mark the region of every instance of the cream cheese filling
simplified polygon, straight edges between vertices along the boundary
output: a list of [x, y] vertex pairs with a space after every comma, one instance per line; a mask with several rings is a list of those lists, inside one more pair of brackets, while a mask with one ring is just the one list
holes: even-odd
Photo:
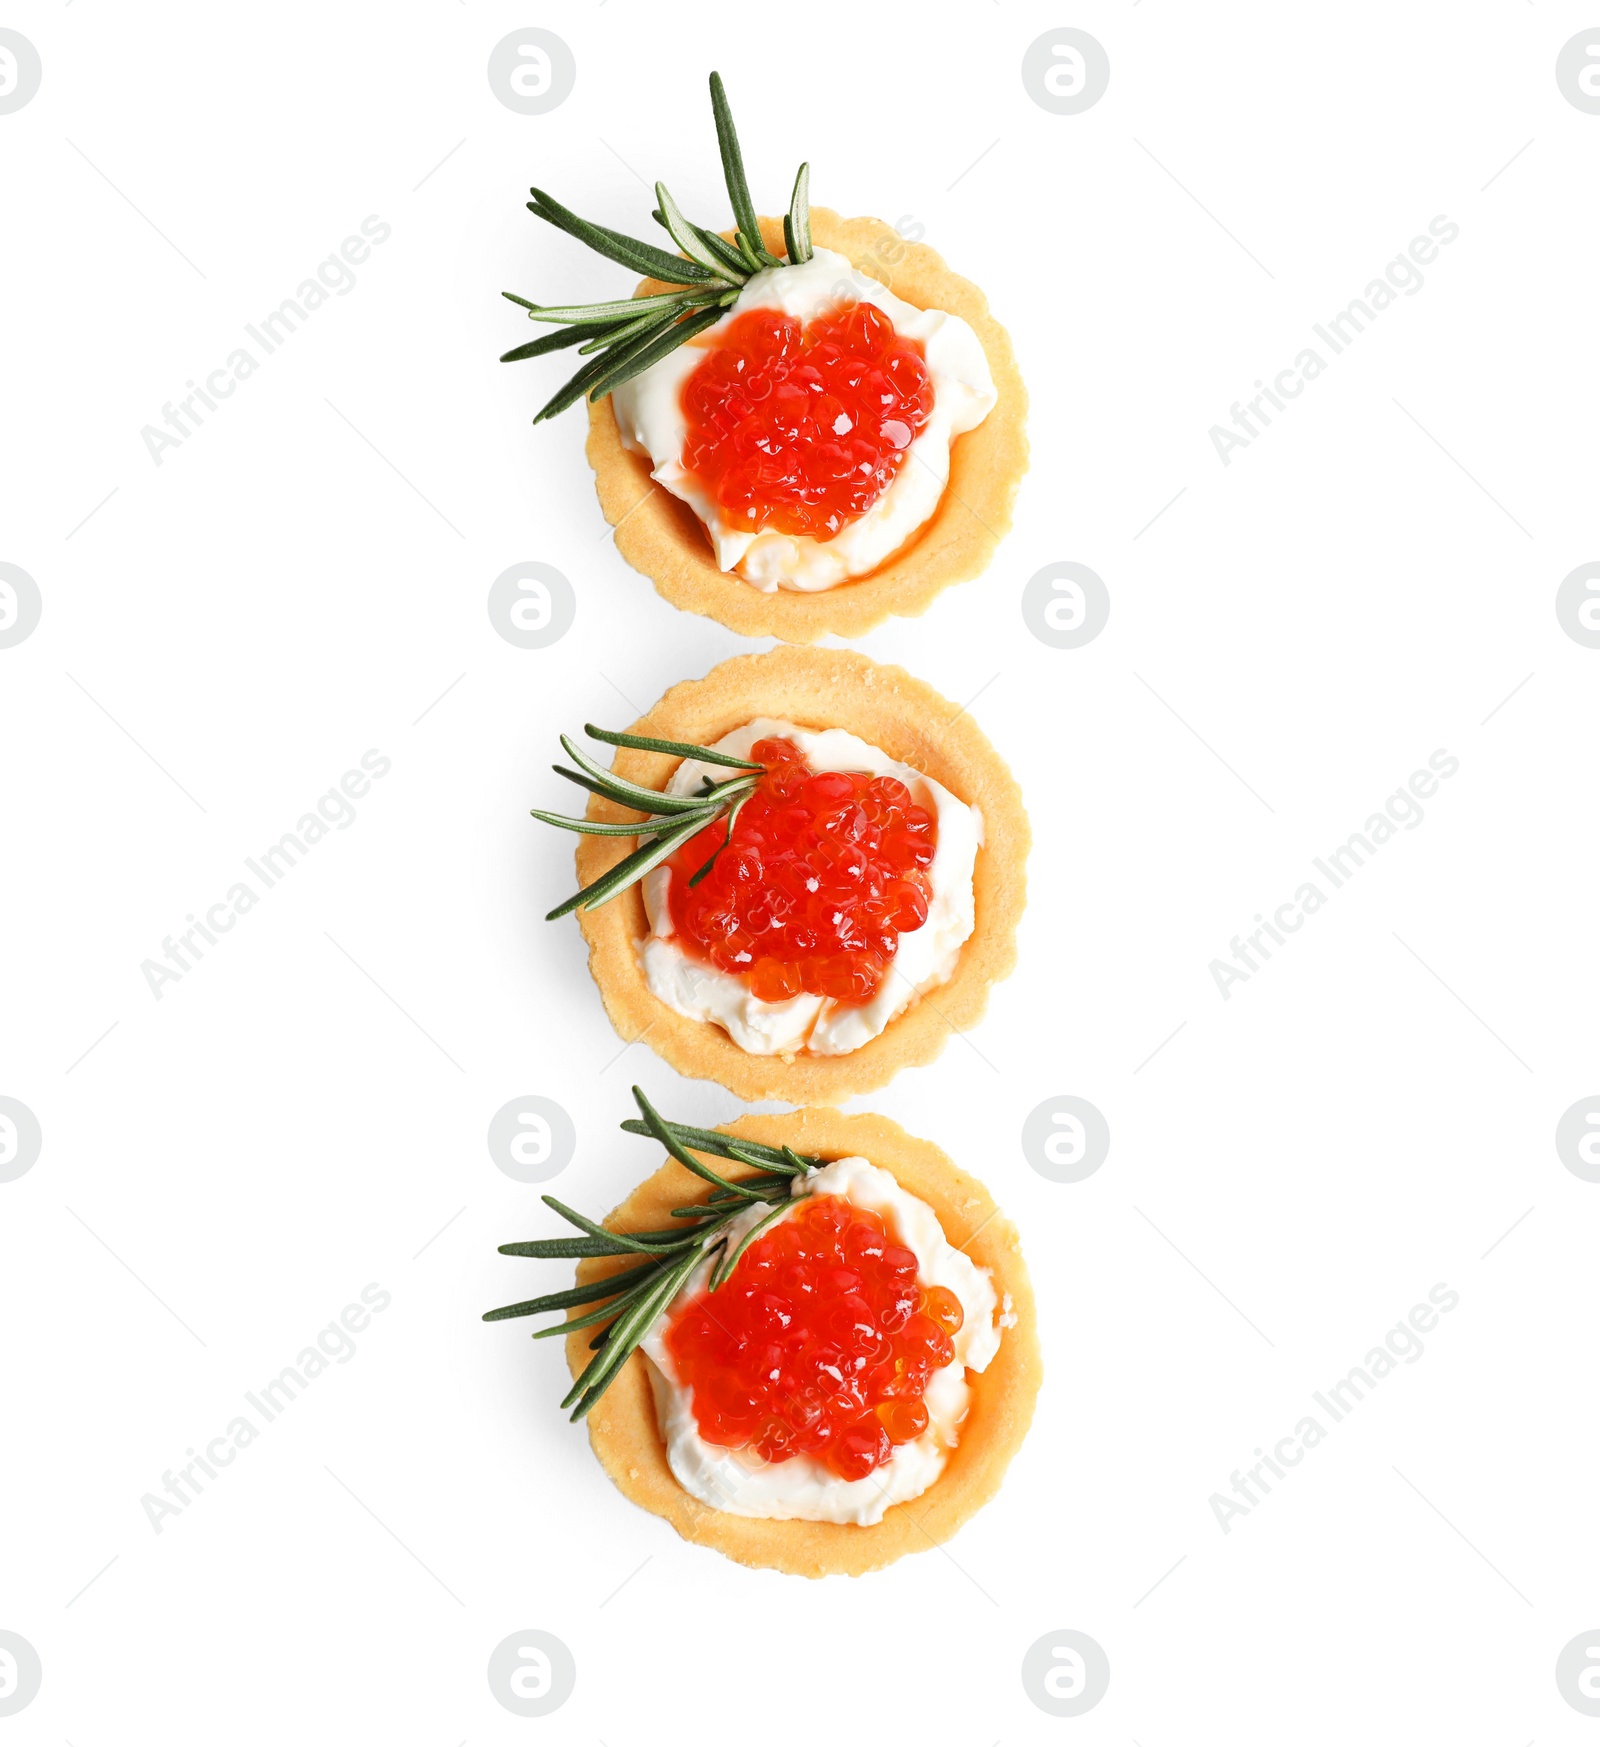
[[[904, 934], [875, 995], [861, 1005], [844, 1005], [824, 996], [802, 994], [778, 1003], [757, 999], [742, 979], [685, 950], [675, 937], [669, 899], [673, 870], [666, 863], [647, 874], [641, 884], [650, 930], [636, 946], [646, 981], [656, 997], [683, 1016], [718, 1025], [748, 1054], [789, 1056], [803, 1049], [819, 1055], [847, 1055], [881, 1033], [919, 994], [948, 981], [975, 926], [974, 866], [983, 838], [983, 816], [940, 784], [842, 729], [808, 731], [782, 720], [762, 717], [718, 739], [713, 748], [742, 758], [762, 738], [792, 739], [814, 771], [851, 771], [893, 776], [907, 785], [915, 802], [935, 814], [935, 854], [927, 873], [932, 887], [927, 918], [922, 927]], [[667, 785], [667, 792], [686, 796], [698, 790], [703, 776], [724, 779], [728, 770], [697, 761], [684, 761]]]
[[[624, 447], [650, 456], [653, 478], [694, 510], [708, 530], [720, 570], [733, 571], [762, 592], [825, 590], [875, 569], [911, 538], [935, 512], [947, 484], [951, 443], [984, 420], [999, 399], [980, 340], [965, 319], [939, 310], [919, 310], [854, 268], [846, 256], [818, 248], [809, 262], [762, 270], [751, 277], [723, 319], [611, 393], [612, 405]], [[929, 421], [910, 446], [890, 485], [867, 511], [830, 540], [732, 528], [713, 499], [680, 463], [688, 427], [681, 405], [682, 386], [735, 317], [754, 309], [775, 309], [807, 322], [844, 303], [872, 302], [889, 317], [899, 335], [922, 342], [935, 400]]]
[[[833, 1162], [794, 1181], [792, 1195], [835, 1194], [880, 1215], [895, 1239], [917, 1255], [919, 1284], [946, 1286], [961, 1302], [964, 1324], [953, 1337], [954, 1360], [933, 1374], [924, 1396], [930, 1423], [922, 1436], [894, 1447], [889, 1461], [862, 1480], [843, 1480], [817, 1458], [804, 1455], [766, 1464], [751, 1450], [731, 1450], [704, 1442], [693, 1412], [692, 1390], [680, 1384], [664, 1340], [667, 1323], [708, 1286], [710, 1258], [698, 1267], [640, 1346], [647, 1357], [658, 1420], [672, 1473], [689, 1494], [715, 1509], [745, 1517], [821, 1521], [871, 1526], [894, 1504], [916, 1498], [936, 1481], [958, 1439], [971, 1397], [965, 1373], [985, 1371], [998, 1351], [1003, 1327], [991, 1274], [949, 1243], [931, 1206], [904, 1190], [889, 1172], [857, 1156]], [[771, 1208], [761, 1203], [729, 1223], [732, 1245]]]

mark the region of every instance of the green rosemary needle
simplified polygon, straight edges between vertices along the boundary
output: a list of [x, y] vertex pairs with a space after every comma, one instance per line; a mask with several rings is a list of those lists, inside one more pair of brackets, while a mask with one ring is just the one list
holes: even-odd
[[[666, 232], [678, 253], [581, 218], [540, 188], [529, 188], [528, 211], [607, 259], [676, 289], [653, 295], [581, 305], [540, 305], [509, 291], [502, 294], [525, 309], [533, 321], [558, 325], [558, 333], [504, 352], [500, 362], [517, 362], [575, 345], [590, 361], [557, 390], [535, 416], [535, 423], [553, 417], [585, 396], [596, 402], [720, 319], [752, 274], [785, 262], [766, 248], [747, 182], [739, 142], [722, 80], [712, 72], [710, 90], [720, 158], [735, 225], [733, 242], [687, 219], [663, 183], [655, 183], [657, 205], [651, 216]], [[801, 165], [783, 224], [788, 262], [796, 264], [812, 259], [808, 165]]]
[[583, 835], [638, 838], [638, 846], [604, 874], [556, 906], [545, 918], [552, 921], [579, 909], [594, 909], [629, 888], [708, 826], [726, 822], [722, 841], [689, 881], [695, 885], [707, 875], [730, 840], [738, 812], [756, 788], [765, 767], [720, 751], [688, 743], [599, 729], [591, 724], [584, 727], [587, 736], [613, 746], [658, 752], [726, 768], [736, 773], [718, 784], [707, 779], [699, 795], [673, 796], [621, 778], [584, 754], [565, 734], [559, 742], [576, 769], [554, 764], [555, 774], [621, 807], [647, 815], [637, 822], [606, 823], [534, 809], [531, 816], [549, 825]]
[[[532, 1331], [539, 1340], [599, 1326], [590, 1344], [593, 1355], [561, 1404], [577, 1422], [590, 1412], [698, 1266], [710, 1260], [709, 1290], [716, 1291], [729, 1279], [746, 1249], [789, 1208], [794, 1178], [824, 1165], [824, 1160], [664, 1120], [637, 1085], [632, 1089], [641, 1117], [623, 1122], [623, 1131], [657, 1140], [671, 1156], [713, 1188], [704, 1201], [671, 1211], [691, 1222], [667, 1231], [613, 1232], [545, 1194], [543, 1202], [582, 1234], [576, 1238], [541, 1239], [499, 1246], [502, 1254], [543, 1258], [633, 1257], [635, 1263], [600, 1280], [488, 1311], [482, 1320], [496, 1321], [596, 1305]], [[730, 1243], [729, 1223], [738, 1215], [761, 1204], [768, 1207], [735, 1244]], [[742, 1179], [727, 1179], [705, 1162], [705, 1156], [745, 1163], [753, 1173]]]

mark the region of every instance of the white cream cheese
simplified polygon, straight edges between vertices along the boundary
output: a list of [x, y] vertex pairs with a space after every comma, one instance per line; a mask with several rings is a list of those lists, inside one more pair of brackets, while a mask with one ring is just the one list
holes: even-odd
[[[752, 275], [723, 319], [611, 393], [613, 409], [624, 446], [651, 457], [653, 479], [692, 507], [709, 532], [719, 569], [733, 570], [759, 590], [821, 591], [877, 568], [934, 514], [947, 483], [951, 442], [984, 421], [998, 397], [980, 340], [966, 320], [940, 310], [918, 310], [854, 268], [846, 256], [819, 248], [808, 263], [770, 268]], [[866, 512], [829, 541], [731, 528], [713, 499], [680, 463], [688, 426], [680, 403], [683, 384], [734, 318], [752, 309], [774, 309], [806, 322], [844, 303], [872, 302], [889, 317], [900, 336], [922, 342], [935, 402], [929, 421], [910, 446], [890, 485]]]
[[[759, 718], [719, 739], [713, 748], [742, 758], [762, 738], [791, 739], [814, 771], [850, 771], [894, 776], [909, 788], [915, 801], [935, 814], [935, 854], [928, 873], [932, 889], [925, 923], [903, 935], [875, 996], [855, 1007], [807, 993], [776, 1004], [757, 999], [740, 978], [688, 953], [675, 937], [668, 896], [674, 872], [665, 864], [648, 873], [641, 885], [651, 931], [637, 944], [642, 967], [651, 992], [681, 1015], [720, 1025], [747, 1054], [791, 1054], [803, 1049], [822, 1055], [848, 1054], [876, 1036], [921, 993], [948, 981], [975, 926], [974, 865], [984, 835], [981, 813], [926, 776], [844, 730], [807, 731], [780, 719]], [[699, 789], [702, 776], [725, 779], [727, 769], [685, 760], [667, 785], [667, 792], [686, 796]]]
[[[692, 1391], [679, 1383], [663, 1334], [669, 1321], [707, 1287], [711, 1261], [702, 1262], [643, 1342], [669, 1467], [686, 1492], [715, 1509], [746, 1517], [823, 1521], [869, 1526], [880, 1521], [889, 1506], [915, 1498], [934, 1484], [956, 1442], [970, 1402], [966, 1371], [984, 1372], [999, 1349], [1002, 1323], [991, 1274], [949, 1243], [931, 1206], [901, 1188], [889, 1172], [858, 1157], [844, 1158], [794, 1181], [792, 1195], [835, 1194], [882, 1216], [892, 1236], [917, 1256], [919, 1284], [943, 1286], [955, 1294], [963, 1309], [963, 1327], [953, 1336], [954, 1360], [932, 1375], [924, 1396], [929, 1426], [920, 1437], [895, 1447], [888, 1462], [861, 1480], [844, 1481], [817, 1458], [801, 1455], [779, 1463], [763, 1463], [752, 1450], [731, 1450], [704, 1442], [693, 1412]], [[729, 1223], [731, 1244], [771, 1209], [760, 1203]]]

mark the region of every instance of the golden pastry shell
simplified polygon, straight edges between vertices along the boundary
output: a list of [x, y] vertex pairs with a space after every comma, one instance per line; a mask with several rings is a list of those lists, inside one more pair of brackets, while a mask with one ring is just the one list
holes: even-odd
[[[716, 1081], [747, 1102], [836, 1103], [883, 1086], [902, 1068], [933, 1062], [954, 1032], [970, 1029], [983, 1016], [992, 984], [1010, 973], [1016, 961], [1016, 930], [1024, 907], [1030, 830], [1019, 786], [971, 716], [899, 667], [880, 665], [853, 651], [781, 646], [765, 653], [734, 657], [698, 680], [676, 684], [629, 732], [706, 746], [758, 716], [774, 717], [810, 729], [843, 728], [940, 783], [983, 814], [984, 839], [975, 863], [975, 931], [963, 946], [951, 980], [919, 996], [876, 1037], [848, 1055], [763, 1056], [747, 1053], [719, 1026], [674, 1012], [650, 990], [637, 953], [649, 924], [639, 884], [578, 918], [605, 1009], [621, 1039], [644, 1042], [681, 1074]], [[591, 883], [636, 847], [632, 837], [581, 837], [575, 857], [580, 887]], [[612, 769], [628, 780], [659, 790], [679, 762], [669, 755], [618, 748]], [[639, 816], [594, 796], [587, 816], [602, 822], [622, 822]]]
[[[972, 326], [984, 350], [1000, 398], [982, 425], [958, 438], [952, 447], [949, 480], [936, 512], [912, 540], [868, 575], [820, 592], [760, 591], [734, 573], [718, 570], [705, 528], [690, 507], [651, 480], [649, 458], [624, 448], [609, 396], [589, 405], [590, 432], [586, 448], [603, 513], [614, 528], [618, 552], [675, 606], [711, 617], [741, 635], [807, 644], [829, 633], [854, 639], [892, 615], [919, 616], [946, 587], [981, 575], [1012, 520], [1015, 496], [1028, 464], [1026, 393], [1007, 332], [990, 314], [983, 292], [949, 268], [931, 247], [904, 239], [887, 225], [873, 218], [844, 219], [825, 208], [812, 208], [812, 236], [816, 246], [838, 252], [908, 303], [961, 316]], [[780, 256], [784, 248], [781, 220], [761, 219], [765, 244]], [[636, 296], [674, 288], [650, 279], [639, 286]]]
[[[628, 1499], [666, 1520], [683, 1538], [745, 1564], [810, 1577], [869, 1572], [946, 1541], [995, 1494], [1029, 1427], [1042, 1374], [1033, 1295], [1017, 1232], [981, 1183], [956, 1167], [940, 1149], [877, 1114], [845, 1115], [830, 1109], [808, 1109], [775, 1116], [748, 1115], [719, 1130], [732, 1136], [828, 1159], [860, 1155], [891, 1173], [905, 1190], [933, 1207], [947, 1238], [992, 1275], [997, 1297], [1016, 1320], [1003, 1330], [998, 1353], [984, 1373], [969, 1372], [970, 1406], [957, 1445], [937, 1481], [917, 1499], [891, 1507], [876, 1526], [754, 1519], [718, 1511], [686, 1493], [668, 1467], [644, 1356], [636, 1351], [586, 1420], [593, 1450], [607, 1473]], [[671, 1159], [632, 1192], [604, 1223], [618, 1231], [659, 1229], [670, 1225], [669, 1209], [703, 1197], [705, 1183]], [[632, 1262], [633, 1257], [582, 1260], [576, 1272], [582, 1284]], [[591, 1357], [588, 1329], [567, 1338], [568, 1361], [575, 1377]], [[716, 1159], [715, 1168], [732, 1178], [745, 1174], [740, 1166]]]

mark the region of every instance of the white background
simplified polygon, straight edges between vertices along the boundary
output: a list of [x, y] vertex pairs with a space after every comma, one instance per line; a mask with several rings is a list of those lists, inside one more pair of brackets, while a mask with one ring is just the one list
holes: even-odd
[[[40, 1117], [43, 1157], [0, 1193], [5, 1492], [0, 1621], [39, 1649], [45, 1686], [7, 1741], [640, 1742], [648, 1733], [812, 1741], [820, 1727], [961, 1742], [1590, 1741], [1552, 1679], [1560, 1646], [1597, 1625], [1594, 1364], [1600, 1191], [1561, 1167], [1553, 1127], [1595, 1084], [1595, 653], [1562, 634], [1553, 591], [1594, 550], [1596, 187], [1600, 126], [1557, 92], [1556, 52], [1596, 11], [1560, 0], [1305, 8], [1031, 3], [700, 10], [610, 2], [161, 7], [25, 0], [4, 14], [43, 57], [40, 95], [0, 123], [6, 332], [0, 555], [37, 579], [43, 622], [0, 660], [6, 897], [0, 1087]], [[1049, 1373], [1034, 1429], [999, 1498], [951, 1543], [868, 1579], [804, 1584], [697, 1551], [619, 1497], [561, 1414], [562, 1353], [478, 1313], [560, 1283], [561, 1269], [494, 1254], [558, 1223], [486, 1154], [489, 1116], [521, 1092], [556, 1097], [578, 1125], [578, 1157], [551, 1189], [603, 1212], [654, 1162], [615, 1129], [634, 1079], [689, 1121], [731, 1117], [735, 1101], [614, 1039], [571, 924], [540, 920], [570, 883], [569, 847], [526, 817], [565, 798], [548, 768], [559, 730], [614, 722], [748, 644], [665, 605], [610, 545], [583, 459], [581, 413], [531, 428], [562, 362], [495, 363], [531, 331], [500, 298], [618, 295], [632, 283], [523, 211], [529, 182], [640, 235], [657, 175], [696, 217], [724, 223], [704, 74], [727, 77], [759, 206], [779, 207], [805, 155], [818, 205], [915, 221], [1011, 329], [1032, 394], [1033, 472], [991, 572], [861, 644], [966, 702], [1020, 776], [1037, 835], [1020, 966], [974, 1034], [866, 1102], [937, 1141], [988, 1183], [1024, 1233]], [[1221, 999], [1207, 967], [1441, 747], [1461, 770], [1258, 976]], [[139, 968], [371, 748], [394, 767], [332, 835], [159, 1002]], [[1222, 1534], [1208, 1502], [1441, 1280], [1461, 1305], [1260, 1507]], [[338, 1364], [157, 1536], [139, 1503], [373, 1280], [394, 1299]], [[1222, 466], [1206, 433], [1443, 213], [1461, 235], [1258, 441]], [[139, 434], [374, 213], [394, 232], [327, 305], [158, 468]], [[489, 1650], [524, 1626], [557, 1633], [578, 1660], [576, 1695], [543, 1723], [514, 1719], [485, 1684]], [[1111, 1658], [1108, 1698], [1070, 1724], [1030, 1705], [1018, 1675], [1028, 1645], [1062, 1626], [1090, 1632]], [[1079, 1186], [1047, 1183], [1022, 1158], [1023, 1117], [1060, 1092], [1092, 1099], [1112, 1126], [1110, 1161]], [[557, 565], [578, 589], [576, 626], [548, 651], [513, 649], [484, 611], [490, 580], [525, 559]], [[1112, 593], [1110, 626], [1086, 649], [1047, 649], [1021, 620], [1023, 583], [1059, 559], [1092, 565]], [[1109, 94], [1075, 118], [1030, 103], [1018, 72], [1028, 43], [1062, 23], [1092, 31], [1111, 57]], [[491, 46], [531, 22], [571, 45], [577, 89], [549, 116], [513, 115], [487, 86]]]

